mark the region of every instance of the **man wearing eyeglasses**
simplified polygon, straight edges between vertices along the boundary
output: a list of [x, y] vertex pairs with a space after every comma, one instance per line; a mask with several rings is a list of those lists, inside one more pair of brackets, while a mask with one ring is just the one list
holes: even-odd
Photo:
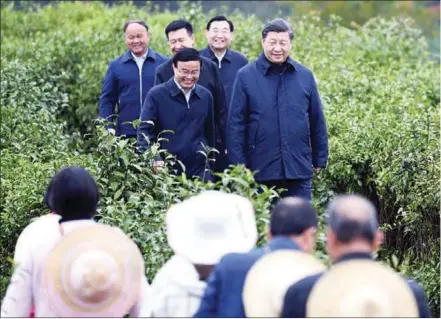
[[[218, 65], [214, 63], [205, 57], [201, 57], [201, 70], [199, 79], [197, 83], [209, 90], [212, 95], [214, 103], [214, 117], [216, 134], [215, 137], [215, 147], [221, 154], [225, 153], [226, 124], [227, 114], [227, 104], [226, 97], [219, 70]], [[174, 20], [166, 27], [165, 32], [172, 54], [175, 55], [184, 48], [192, 48], [194, 44], [193, 26], [187, 21], [183, 20]], [[156, 69], [155, 84], [156, 85], [166, 82], [173, 76], [174, 71], [172, 66], [173, 62], [171, 59]], [[217, 160], [214, 169], [216, 172], [220, 172], [224, 169]]]
[[[154, 84], [154, 76], [156, 68], [161, 64], [165, 62], [168, 58], [154, 51], [149, 45], [150, 38], [149, 27], [144, 21], [138, 20], [132, 20], [125, 23], [123, 28], [126, 44], [128, 48], [124, 54], [110, 62], [102, 86], [102, 92], [100, 97], [99, 110], [99, 117], [105, 119], [111, 123], [105, 127], [110, 128], [116, 128], [116, 136], [123, 135], [136, 138], [137, 130], [132, 124], [122, 124], [125, 122], [132, 122], [139, 119], [140, 112], [142, 104], [148, 92]], [[116, 118], [116, 126], [112, 125]]]
[[[172, 68], [174, 75], [166, 82], [152, 88], [145, 100], [141, 112], [138, 140], [142, 153], [149, 146], [156, 142], [158, 134], [162, 132], [160, 144], [160, 148], [166, 150], [177, 158], [184, 165], [187, 178], [199, 177], [205, 180], [211, 180], [209, 162], [202, 153], [205, 152], [206, 147], [214, 147], [215, 129], [213, 111], [213, 98], [210, 92], [202, 86], [197, 84], [201, 72], [202, 58], [197, 50], [190, 48], [182, 48], [172, 59]], [[158, 158], [154, 165], [154, 171], [158, 172], [164, 165], [163, 159]], [[179, 176], [183, 171], [180, 165], [176, 164], [174, 168]]]

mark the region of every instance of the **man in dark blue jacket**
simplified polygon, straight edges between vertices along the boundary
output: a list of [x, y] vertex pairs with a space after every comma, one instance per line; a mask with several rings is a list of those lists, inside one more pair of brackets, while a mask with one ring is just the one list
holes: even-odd
[[247, 58], [239, 52], [229, 49], [234, 36], [234, 24], [224, 16], [215, 16], [208, 21], [206, 28], [206, 35], [208, 46], [200, 51], [201, 55], [209, 59], [218, 65], [227, 100], [227, 105], [230, 104], [233, 88], [234, 80], [239, 69], [248, 64]]
[[257, 171], [256, 180], [266, 185], [288, 189], [282, 196], [300, 196], [311, 200], [311, 180], [314, 168], [316, 172], [327, 165], [328, 151], [327, 128], [319, 95], [313, 73], [306, 67], [288, 57], [292, 47], [293, 33], [292, 27], [282, 19], [276, 19], [265, 26], [262, 32], [263, 53], [253, 62], [240, 69], [237, 75], [233, 91], [233, 95], [229, 110], [227, 147], [230, 164], [244, 164], [253, 171]]
[[271, 215], [270, 226], [270, 240], [265, 246], [251, 250], [249, 253], [239, 254], [238, 253], [225, 255], [215, 267], [209, 276], [206, 289], [199, 308], [194, 317], [202, 317], [206, 318], [221, 317], [245, 317], [242, 295], [244, 283], [248, 272], [258, 259], [267, 253], [283, 249], [301, 250], [310, 253], [314, 250], [315, 244], [315, 235], [317, 227], [317, 218], [315, 210], [308, 201], [300, 198], [284, 198], [274, 208]]
[[[216, 130], [216, 141], [215, 148], [221, 153], [225, 153], [224, 147], [227, 112], [227, 105], [225, 92], [217, 65], [206, 58], [202, 56], [202, 66], [198, 84], [209, 90], [213, 97], [214, 105], [214, 111]], [[192, 48], [194, 43], [193, 27], [188, 21], [182, 20], [174, 20], [166, 27], [165, 32], [173, 56], [183, 48]], [[155, 85], [163, 83], [173, 77], [172, 59], [171, 59], [156, 69]], [[224, 171], [217, 161], [214, 168], [216, 172]]]
[[[200, 51], [201, 55], [209, 59], [218, 65], [222, 81], [226, 95], [227, 106], [229, 106], [231, 99], [234, 81], [238, 70], [247, 64], [248, 62], [247, 58], [242, 54], [228, 48], [231, 44], [234, 32], [234, 24], [224, 16], [215, 16], [208, 21], [206, 28], [206, 35], [208, 46]], [[228, 161], [227, 154], [221, 153], [218, 157], [220, 170], [223, 170], [228, 167]], [[222, 145], [221, 148], [225, 149], [227, 145]]]
[[[132, 124], [122, 124], [125, 122], [132, 122], [139, 119], [141, 107], [147, 94], [153, 85], [155, 72], [156, 68], [167, 60], [168, 58], [154, 51], [149, 45], [150, 37], [149, 28], [146, 23], [140, 20], [131, 20], [124, 25], [125, 41], [127, 45], [128, 49], [123, 55], [111, 61], [108, 67], [102, 86], [102, 92], [100, 97], [99, 110], [99, 117], [113, 123], [116, 118], [116, 135], [123, 135], [136, 138], [137, 130]], [[110, 124], [109, 128], [114, 125]]]
[[[384, 235], [378, 227], [377, 213], [375, 207], [366, 199], [357, 195], [347, 195], [338, 198], [331, 202], [327, 210], [328, 218], [327, 223], [328, 229], [327, 248], [329, 256], [334, 261], [334, 265], [339, 265], [346, 262], [356, 260], [372, 260], [372, 255], [380, 246]], [[306, 308], [309, 296], [315, 284], [323, 275], [323, 273], [316, 275], [307, 277], [299, 281], [290, 287], [285, 296], [282, 317], [301, 318], [307, 317]], [[407, 282], [414, 295], [418, 308], [420, 317], [431, 317], [430, 309], [427, 302], [423, 289], [416, 283], [408, 279]]]
[[[200, 151], [205, 151], [205, 146], [214, 147], [214, 128], [213, 101], [211, 93], [205, 88], [197, 84], [201, 68], [201, 57], [197, 50], [190, 48], [186, 48], [179, 51], [172, 59], [174, 76], [165, 83], [153, 87], [147, 95], [141, 111], [138, 139], [141, 151], [145, 150], [147, 146], [157, 141], [158, 134], [169, 129], [174, 133], [168, 132], [161, 135], [164, 140], [160, 142], [161, 148], [176, 156], [185, 165], [185, 173], [188, 178], [196, 176], [207, 179], [211, 179], [210, 173], [206, 171], [209, 167], [208, 161]], [[164, 164], [162, 160], [158, 160], [154, 167], [157, 171]], [[178, 174], [182, 173], [181, 165], [176, 165]]]

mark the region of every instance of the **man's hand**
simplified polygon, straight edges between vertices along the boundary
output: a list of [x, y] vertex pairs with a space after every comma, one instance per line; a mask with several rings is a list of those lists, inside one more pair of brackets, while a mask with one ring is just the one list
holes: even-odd
[[321, 168], [317, 167], [318, 168], [314, 168], [316, 174], [318, 174], [320, 172]]
[[156, 161], [153, 166], [153, 169], [155, 173], [157, 173], [161, 170], [163, 169], [164, 165], [164, 161]]

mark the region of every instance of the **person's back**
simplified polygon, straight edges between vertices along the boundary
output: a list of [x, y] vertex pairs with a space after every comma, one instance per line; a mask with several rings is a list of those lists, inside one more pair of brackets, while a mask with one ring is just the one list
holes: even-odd
[[[392, 297], [404, 289], [409, 288], [411, 296], [416, 305], [420, 317], [430, 317], [430, 310], [423, 291], [418, 285], [398, 276], [388, 269], [383, 281], [378, 279], [386, 267], [378, 265], [371, 256], [381, 245], [383, 238], [383, 234], [379, 227], [376, 209], [367, 199], [357, 195], [345, 195], [333, 200], [327, 208], [327, 229], [327, 248], [328, 254], [333, 261], [333, 265], [330, 270], [324, 273], [306, 278], [296, 283], [289, 288], [285, 296], [282, 317], [301, 318], [317, 315], [311, 312], [311, 308], [307, 306], [316, 289], [317, 285], [325, 280], [328, 276], [332, 276], [340, 271], [340, 278], [353, 278], [354, 285], [349, 281], [338, 279], [334, 281], [335, 285], [343, 285], [343, 281], [346, 287], [345, 294], [350, 290], [352, 294], [361, 296], [361, 303], [366, 302], [383, 293]], [[343, 293], [333, 294], [336, 313], [350, 311], [344, 316], [356, 317], [360, 314], [355, 309], [345, 310], [346, 304]], [[397, 302], [392, 302], [389, 306], [391, 313], [385, 317], [394, 317], [397, 312]], [[391, 277], [396, 286], [405, 287], [391, 290], [387, 282]], [[379, 274], [378, 278], [373, 274], [369, 277], [365, 275], [370, 272]], [[352, 264], [356, 265], [351, 268], [344, 268]], [[412, 317], [411, 312], [406, 315]]]
[[[200, 305], [200, 300], [206, 287], [206, 282], [201, 280], [197, 271], [193, 264], [187, 259], [179, 255], [175, 255], [169, 260], [168, 260], [155, 276], [151, 286], [151, 298], [147, 304], [151, 307], [150, 314], [153, 317], [192, 317]], [[144, 313], [143, 316], [150, 313]]]
[[286, 198], [278, 203], [272, 211], [271, 220], [270, 240], [265, 246], [251, 250], [247, 253], [237, 254], [226, 254], [215, 267], [210, 275], [201, 305], [194, 317], [245, 317], [242, 295], [243, 288], [247, 274], [251, 268], [260, 257], [267, 253], [284, 249], [301, 250], [311, 252], [315, 244], [315, 230], [317, 226], [317, 219], [316, 212], [308, 202], [298, 198]]

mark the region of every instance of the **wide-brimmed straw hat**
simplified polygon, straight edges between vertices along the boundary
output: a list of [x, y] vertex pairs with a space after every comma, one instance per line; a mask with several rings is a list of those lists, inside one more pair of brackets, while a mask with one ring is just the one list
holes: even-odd
[[336, 264], [316, 282], [307, 301], [307, 317], [313, 317], [419, 317], [417, 303], [411, 290], [404, 278], [388, 267], [372, 260], [351, 260]]
[[44, 291], [54, 314], [60, 317], [121, 317], [128, 313], [138, 299], [144, 274], [144, 262], [141, 254], [135, 243], [119, 229], [101, 224], [96, 224], [91, 226], [84, 226], [70, 232], [64, 236], [51, 252], [45, 263], [42, 273]]
[[206, 191], [171, 207], [166, 214], [166, 223], [168, 243], [174, 252], [189, 259], [193, 264], [212, 265], [217, 263], [224, 254], [236, 252], [238, 253], [247, 252], [254, 247], [258, 235], [253, 206], [249, 200], [238, 195], [225, 193], [218, 191]]
[[280, 317], [282, 311], [284, 298], [286, 292], [291, 285], [308, 276], [324, 271], [326, 268], [322, 262], [310, 255], [301, 251], [289, 250], [279, 250], [265, 255], [256, 262], [247, 274], [242, 295], [245, 313], [247, 317]]

